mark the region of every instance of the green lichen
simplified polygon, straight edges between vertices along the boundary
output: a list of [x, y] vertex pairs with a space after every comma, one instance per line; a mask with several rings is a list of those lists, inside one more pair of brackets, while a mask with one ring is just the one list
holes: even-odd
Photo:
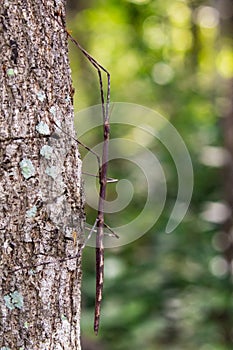
[[47, 167], [45, 171], [46, 174], [54, 179], [57, 177], [58, 173], [58, 168], [55, 166], [50, 166], [52, 167]]
[[28, 218], [32, 218], [36, 216], [37, 211], [37, 207], [34, 205], [32, 208], [26, 211], [26, 215]]
[[30, 177], [35, 175], [35, 169], [31, 161], [32, 160], [27, 159], [23, 159], [19, 164], [21, 169], [22, 175], [23, 173], [24, 178], [29, 179]]
[[39, 122], [36, 127], [36, 129], [40, 134], [45, 135], [49, 135], [50, 133], [49, 127], [47, 123], [43, 122]]
[[23, 297], [18, 291], [14, 291], [14, 292], [4, 296], [4, 300], [7, 308], [10, 308], [8, 309], [12, 310], [16, 308], [20, 309], [22, 308], [24, 304], [23, 303]]
[[50, 159], [52, 155], [53, 151], [53, 148], [51, 146], [45, 145], [41, 148], [40, 153], [40, 154], [46, 158], [46, 159]]
[[7, 75], [10, 77], [15, 75], [14, 69], [13, 68], [9, 68], [8, 70], [7, 68]]

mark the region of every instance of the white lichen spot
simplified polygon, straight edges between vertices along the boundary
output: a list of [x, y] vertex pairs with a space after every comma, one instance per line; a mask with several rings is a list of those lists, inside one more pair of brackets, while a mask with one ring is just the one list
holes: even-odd
[[37, 207], [34, 205], [32, 208], [26, 211], [26, 215], [28, 218], [32, 218], [36, 216], [37, 211]]
[[24, 323], [24, 328], [28, 329], [29, 328], [29, 324], [26, 320]]
[[14, 292], [10, 294], [12, 299], [12, 301], [16, 308], [20, 309], [22, 308], [24, 303], [23, 302], [23, 296], [17, 291]]
[[68, 94], [65, 99], [65, 100], [68, 104], [71, 100], [70, 96]]
[[13, 68], [9, 68], [8, 70], [7, 68], [7, 74], [10, 78], [11, 77], [15, 75], [15, 72]]
[[4, 347], [6, 346], [2, 347], [1, 346], [0, 350], [12, 350], [8, 347]]
[[46, 158], [46, 159], [50, 159], [53, 153], [53, 148], [51, 146], [45, 145], [41, 148], [40, 153], [40, 155]]
[[61, 320], [63, 321], [67, 321], [67, 317], [63, 314], [61, 316]]
[[45, 135], [50, 135], [50, 132], [48, 124], [44, 122], [39, 122], [36, 127], [36, 129], [40, 134]]
[[52, 167], [47, 167], [45, 171], [46, 174], [54, 179], [57, 177], [58, 173], [58, 168], [55, 166], [50, 166]]
[[43, 91], [39, 91], [37, 94], [37, 98], [42, 102], [45, 100], [46, 96], [44, 92]]
[[49, 108], [50, 113], [54, 116], [56, 116], [56, 107], [55, 106], [51, 106], [50, 110]]
[[30, 177], [35, 175], [35, 169], [31, 161], [32, 160], [27, 159], [23, 159], [19, 164], [21, 169], [22, 175], [23, 173], [24, 178], [29, 179]]
[[4, 298], [5, 304], [8, 309], [13, 310], [15, 307], [12, 303], [10, 295], [5, 295]]
[[12, 310], [16, 308], [21, 309], [23, 306], [23, 296], [17, 291], [14, 292], [4, 296], [4, 300], [7, 308], [10, 308], [8, 309]]
[[3, 244], [3, 249], [5, 253], [6, 254], [10, 254], [11, 253], [13, 249], [11, 247], [9, 243], [9, 241], [7, 238]]

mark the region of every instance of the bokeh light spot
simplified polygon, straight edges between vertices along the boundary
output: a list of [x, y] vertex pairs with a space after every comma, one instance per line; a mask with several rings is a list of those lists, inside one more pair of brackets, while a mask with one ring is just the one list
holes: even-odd
[[229, 235], [223, 232], [219, 232], [214, 235], [212, 240], [212, 244], [215, 250], [222, 252], [229, 248], [229, 247], [231, 243]]
[[199, 26], [205, 28], [213, 28], [218, 26], [219, 22], [219, 14], [218, 10], [212, 7], [208, 6], [200, 6], [197, 10], [196, 17], [196, 21]]
[[222, 167], [226, 165], [230, 159], [230, 156], [225, 148], [222, 147], [206, 146], [202, 148], [201, 151], [199, 158], [201, 163], [207, 166], [218, 167]]
[[158, 49], [162, 47], [169, 42], [166, 34], [162, 28], [162, 27], [155, 26], [155, 24], [151, 21], [149, 20], [151, 17], [144, 22], [143, 31], [143, 38], [146, 44], [152, 49]]
[[168, 14], [172, 23], [178, 25], [178, 26], [182, 26], [186, 25], [190, 23], [191, 11], [187, 5], [183, 3], [179, 2], [175, 2], [169, 7], [168, 12]]
[[228, 266], [227, 262], [223, 257], [219, 256], [215, 256], [215, 257], [211, 259], [210, 264], [210, 270], [214, 276], [221, 277], [225, 276], [228, 271]]
[[174, 76], [174, 72], [172, 68], [167, 64], [163, 62], [159, 62], [155, 64], [152, 70], [152, 75], [153, 79], [157, 84], [161, 85], [165, 85], [169, 83], [173, 78]]
[[218, 224], [221, 223], [225, 222], [229, 217], [231, 214], [230, 208], [224, 203], [220, 202], [206, 202], [204, 210], [201, 215], [204, 220]]

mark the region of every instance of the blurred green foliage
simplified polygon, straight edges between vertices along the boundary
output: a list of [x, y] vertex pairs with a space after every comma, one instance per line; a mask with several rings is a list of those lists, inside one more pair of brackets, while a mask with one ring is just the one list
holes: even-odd
[[[167, 204], [158, 222], [148, 233], [134, 243], [107, 251], [105, 262], [105, 281], [100, 333], [97, 339], [92, 332], [95, 291], [95, 261], [94, 250], [87, 247], [83, 257], [83, 305], [82, 318], [83, 350], [99, 349], [124, 350], [132, 349], [159, 350], [169, 349], [206, 350], [232, 350], [233, 336], [233, 312], [232, 281], [224, 252], [229, 248], [229, 237], [222, 231], [227, 209], [224, 205], [224, 150], [222, 146], [224, 137], [221, 122], [229, 105], [227, 94], [228, 84], [233, 74], [233, 57], [231, 36], [232, 12], [231, 2], [226, 0], [217, 1], [119, 0], [81, 2], [69, 1], [68, 26], [75, 38], [105, 67], [112, 73], [111, 101], [131, 102], [147, 106], [161, 113], [176, 127], [188, 147], [193, 163], [195, 180], [193, 196], [189, 211], [183, 221], [171, 235], [164, 232], [172, 204], [176, 196], [177, 186], [176, 171], [169, 154], [150, 139], [146, 146], [153, 151], [169, 174]], [[76, 111], [99, 103], [99, 90], [96, 72], [77, 49], [70, 44], [70, 53], [73, 81], [76, 90], [75, 105]], [[108, 218], [108, 224], [112, 226], [126, 222], [138, 214], [143, 205], [145, 193], [139, 189], [130, 205], [116, 217]], [[110, 165], [110, 176], [120, 178], [133, 177], [135, 170], [118, 161]], [[112, 137], [135, 137], [133, 129], [117, 126], [112, 128]], [[101, 140], [98, 130], [84, 137], [85, 144], [92, 146]], [[96, 213], [93, 209], [87, 208], [88, 222], [94, 222]], [[116, 193], [110, 190], [108, 198], [113, 199]]]

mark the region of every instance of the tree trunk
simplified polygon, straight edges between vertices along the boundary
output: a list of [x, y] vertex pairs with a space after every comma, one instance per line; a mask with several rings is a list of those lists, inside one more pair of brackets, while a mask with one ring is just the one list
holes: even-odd
[[[2, 0], [0, 9], [1, 31], [1, 81], [0, 85], [1, 99], [0, 134], [0, 238], [1, 242], [0, 335], [0, 348], [5, 350], [28, 349], [32, 350], [41, 349], [80, 349], [80, 310], [81, 248], [84, 219], [81, 186], [81, 163], [74, 137], [72, 90], [67, 45], [67, 36], [62, 27], [64, 20], [64, 0]], [[66, 259], [75, 255], [77, 259]]]

